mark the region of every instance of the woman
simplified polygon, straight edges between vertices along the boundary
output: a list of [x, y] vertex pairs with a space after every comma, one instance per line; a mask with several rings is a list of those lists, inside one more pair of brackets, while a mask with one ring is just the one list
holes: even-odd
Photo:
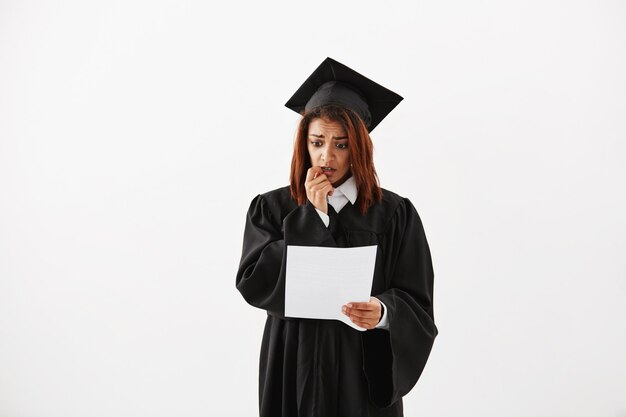
[[[433, 271], [430, 252], [420, 218], [409, 200], [379, 186], [373, 163], [373, 147], [369, 133], [403, 98], [328, 57], [292, 97], [287, 106], [303, 114], [297, 132], [291, 169], [290, 185], [255, 196], [247, 213], [242, 255], [236, 279], [237, 288], [249, 304], [268, 311], [260, 355], [259, 402], [261, 417], [297, 416], [342, 417], [375, 416], [403, 416], [402, 397], [412, 389], [421, 374], [438, 331], [433, 318]], [[286, 252], [289, 245], [339, 247], [378, 245], [370, 302], [347, 301], [341, 310], [355, 324], [368, 330], [361, 332], [338, 321], [284, 317], [285, 266]], [[320, 273], [332, 266], [319, 259]]]

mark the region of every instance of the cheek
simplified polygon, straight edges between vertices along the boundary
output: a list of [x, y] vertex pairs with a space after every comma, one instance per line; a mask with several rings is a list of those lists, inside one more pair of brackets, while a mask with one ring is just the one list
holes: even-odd
[[349, 168], [350, 162], [349, 162], [350, 160], [348, 152], [345, 152], [344, 156], [343, 154], [341, 160], [343, 168], [347, 170]]

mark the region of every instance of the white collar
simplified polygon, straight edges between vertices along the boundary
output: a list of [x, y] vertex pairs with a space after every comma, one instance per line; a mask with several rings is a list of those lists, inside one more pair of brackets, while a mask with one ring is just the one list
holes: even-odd
[[344, 195], [349, 200], [351, 204], [354, 204], [356, 200], [358, 195], [358, 191], [355, 180], [354, 176], [350, 176], [345, 182], [340, 185], [341, 186], [336, 187], [332, 197], [338, 196], [337, 193], [338, 192]]

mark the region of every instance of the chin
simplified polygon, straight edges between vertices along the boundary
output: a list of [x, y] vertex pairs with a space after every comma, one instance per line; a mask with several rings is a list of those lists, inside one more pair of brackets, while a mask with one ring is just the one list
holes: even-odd
[[349, 178], [351, 174], [350, 172], [347, 172], [337, 180], [333, 182], [332, 180], [331, 182], [331, 186], [332, 184], [334, 188], [335, 187], [340, 185], [344, 182]]

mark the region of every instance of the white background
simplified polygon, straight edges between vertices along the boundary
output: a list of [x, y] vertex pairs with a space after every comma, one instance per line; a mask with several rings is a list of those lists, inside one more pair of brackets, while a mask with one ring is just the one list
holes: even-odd
[[287, 184], [293, 137], [299, 116], [282, 105], [325, 57], [330, 56], [406, 97], [373, 133], [376, 166], [383, 186], [411, 199], [423, 219], [435, 267], [435, 316], [440, 332], [423, 376], [405, 400], [406, 416], [626, 417], [626, 144], [626, 4], [622, 1], [585, 0], [377, 2], [372, 1], [316, 2], [101, 1], [0, 1], [0, 417], [169, 416], [254, 416], [257, 412], [258, 358], [265, 312], [247, 305], [235, 288], [246, 209], [255, 195]]

